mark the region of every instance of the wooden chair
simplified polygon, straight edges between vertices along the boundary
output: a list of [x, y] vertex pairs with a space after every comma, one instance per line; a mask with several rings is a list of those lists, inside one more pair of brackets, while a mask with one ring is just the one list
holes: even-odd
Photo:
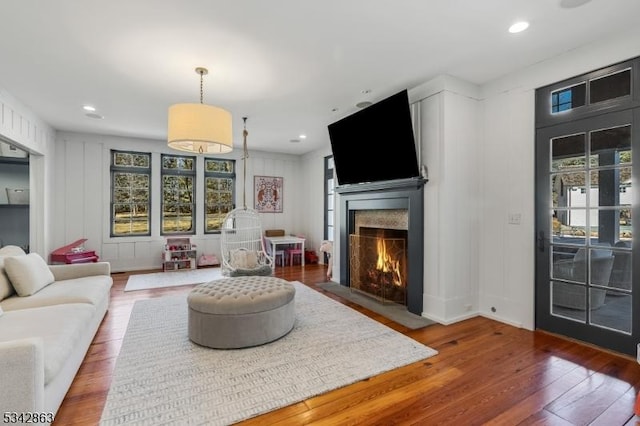
[[279, 249], [275, 251], [275, 253], [271, 252], [273, 251], [272, 245], [266, 240], [266, 236], [264, 237], [263, 238], [263, 242], [265, 249], [266, 253], [271, 257], [272, 257], [276, 265], [278, 264], [278, 259], [280, 259], [280, 265], [284, 267], [285, 265], [285, 250], [283, 249]]
[[[285, 250], [289, 263], [290, 266], [294, 265], [294, 262], [297, 256], [301, 257], [300, 258], [300, 263], [302, 263], [302, 257], [304, 254], [302, 248], [302, 244], [293, 244], [293, 246]], [[304, 238], [306, 237], [303, 235], [296, 235], [296, 237], [305, 239]]]

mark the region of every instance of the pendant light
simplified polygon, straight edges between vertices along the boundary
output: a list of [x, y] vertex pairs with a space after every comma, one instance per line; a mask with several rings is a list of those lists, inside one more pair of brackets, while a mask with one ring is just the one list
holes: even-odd
[[200, 75], [200, 103], [183, 103], [170, 106], [168, 112], [168, 146], [174, 149], [191, 153], [202, 154], [222, 154], [231, 152], [233, 148], [232, 135], [232, 118], [229, 112], [221, 108], [203, 103], [203, 76], [209, 72], [206, 68], [199, 67], [194, 70]]

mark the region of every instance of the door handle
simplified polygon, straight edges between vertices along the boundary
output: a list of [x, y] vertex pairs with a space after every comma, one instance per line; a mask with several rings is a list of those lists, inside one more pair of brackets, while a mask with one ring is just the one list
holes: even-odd
[[540, 231], [539, 230], [537, 242], [539, 252], [544, 252], [545, 250], [545, 236], [544, 231]]

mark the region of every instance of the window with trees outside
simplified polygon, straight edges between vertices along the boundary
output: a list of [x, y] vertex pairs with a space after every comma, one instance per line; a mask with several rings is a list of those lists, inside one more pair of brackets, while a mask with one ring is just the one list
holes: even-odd
[[235, 160], [229, 160], [211, 159], [205, 158], [204, 162], [205, 178], [205, 207], [205, 233], [216, 233], [220, 231], [223, 220], [228, 213], [235, 208], [234, 203], [235, 173]]
[[150, 153], [130, 152], [111, 150], [111, 237], [134, 236], [143, 236], [150, 235], [150, 205], [151, 201], [150, 192], [151, 158]]
[[161, 191], [162, 195], [161, 206], [161, 234], [195, 234], [195, 228], [195, 157], [167, 155], [161, 155]]

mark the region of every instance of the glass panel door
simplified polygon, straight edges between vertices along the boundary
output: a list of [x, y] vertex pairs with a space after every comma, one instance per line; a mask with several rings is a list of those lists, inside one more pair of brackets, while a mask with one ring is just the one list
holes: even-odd
[[538, 244], [536, 263], [536, 323], [539, 328], [571, 337], [635, 356], [635, 349], [640, 333], [636, 330], [638, 306], [632, 278], [634, 261], [633, 220], [637, 214], [633, 207], [634, 172], [632, 153], [638, 138], [633, 134], [634, 110], [628, 110], [583, 120], [579, 120], [538, 130], [536, 145], [536, 221]]

